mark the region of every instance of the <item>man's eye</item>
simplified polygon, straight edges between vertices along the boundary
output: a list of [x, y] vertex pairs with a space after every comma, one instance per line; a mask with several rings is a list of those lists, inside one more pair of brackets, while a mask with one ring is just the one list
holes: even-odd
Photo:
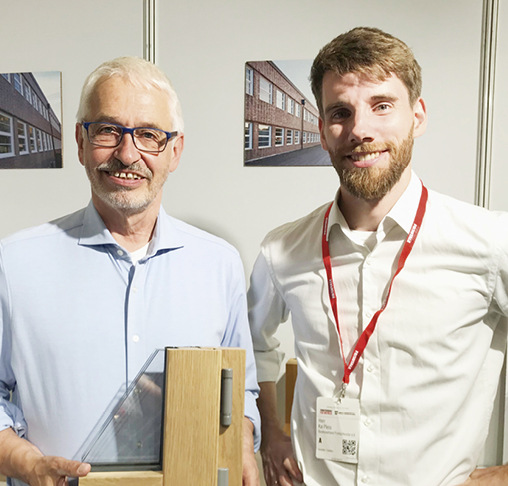
[[100, 125], [97, 129], [97, 134], [101, 134], [105, 135], [112, 134], [118, 134], [120, 130], [116, 127], [112, 125]]
[[392, 107], [387, 103], [381, 103], [375, 107], [376, 111], [380, 112], [384, 112], [389, 110]]
[[148, 140], [153, 140], [158, 142], [163, 139], [163, 132], [157, 130], [143, 129], [141, 130], [137, 130], [136, 135], [138, 138], [142, 138]]
[[332, 119], [337, 120], [341, 120], [347, 118], [350, 114], [349, 110], [344, 109], [340, 109], [335, 111], [332, 113]]

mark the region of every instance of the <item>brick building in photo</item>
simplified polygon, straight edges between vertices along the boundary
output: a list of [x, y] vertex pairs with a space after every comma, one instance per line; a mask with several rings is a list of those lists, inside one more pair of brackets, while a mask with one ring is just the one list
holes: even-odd
[[62, 167], [61, 132], [61, 124], [36, 79], [32, 73], [5, 73], [0, 75], [0, 168], [57, 168]]
[[279, 154], [313, 147], [320, 144], [318, 123], [319, 115], [318, 109], [311, 102], [272, 61], [246, 62], [245, 69], [245, 117], [244, 160], [246, 164], [252, 161]]

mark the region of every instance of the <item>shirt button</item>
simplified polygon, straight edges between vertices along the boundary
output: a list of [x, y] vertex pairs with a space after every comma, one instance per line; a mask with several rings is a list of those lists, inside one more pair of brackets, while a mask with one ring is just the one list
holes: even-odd
[[139, 342], [140, 338], [138, 335], [133, 335], [132, 339], [135, 343]]
[[367, 427], [370, 427], [372, 424], [372, 420], [368, 418], [367, 417], [364, 421], [364, 425]]
[[137, 293], [138, 289], [137, 287], [132, 287], [132, 292]]
[[368, 371], [366, 372], [372, 373], [374, 370], [375, 369], [373, 365], [371, 364], [369, 364], [366, 369]]
[[368, 476], [364, 476], [361, 478], [361, 482], [365, 484], [371, 483], [370, 482], [370, 477]]
[[119, 250], [118, 248], [117, 253], [119, 256], [123, 256], [124, 255], [124, 251], [120, 249]]

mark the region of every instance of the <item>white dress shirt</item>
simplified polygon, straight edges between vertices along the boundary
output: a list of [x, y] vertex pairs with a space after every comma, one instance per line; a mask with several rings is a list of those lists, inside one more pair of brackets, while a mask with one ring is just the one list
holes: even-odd
[[[403, 270], [395, 279], [387, 308], [383, 313], [347, 389], [347, 397], [360, 399], [359, 465], [316, 459], [316, 397], [332, 397], [340, 388], [344, 370], [335, 320], [331, 308], [321, 250], [321, 232], [327, 204], [301, 219], [272, 230], [265, 239], [251, 278], [249, 298], [251, 328], [260, 382], [276, 381], [282, 357], [277, 350], [279, 343], [273, 336], [278, 326], [291, 315], [298, 369], [292, 415], [292, 435], [295, 452], [307, 486], [349, 485], [404, 486], [451, 486], [464, 482], [475, 467], [486, 437], [506, 345], [506, 321], [502, 316], [508, 315], [508, 213], [490, 212], [429, 190], [426, 214], [414, 247]], [[372, 234], [359, 234], [350, 230], [337, 205], [333, 205], [328, 230], [341, 333], [347, 361], [359, 336], [384, 301], [403, 244], [411, 228], [421, 193], [421, 181], [413, 174], [407, 190]]]

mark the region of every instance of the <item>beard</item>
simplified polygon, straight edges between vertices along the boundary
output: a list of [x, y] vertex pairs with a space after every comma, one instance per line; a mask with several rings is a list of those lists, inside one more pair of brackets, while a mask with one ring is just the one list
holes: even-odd
[[[114, 159], [99, 165], [95, 168], [90, 168], [87, 164], [85, 167], [94, 194], [109, 206], [122, 211], [128, 214], [133, 214], [141, 212], [149, 206], [162, 188], [168, 174], [156, 176], [143, 164], [135, 163], [127, 167], [118, 160]], [[142, 175], [147, 180], [148, 186], [144, 191], [134, 191], [128, 187], [118, 186], [114, 189], [104, 184], [100, 176], [100, 172], [112, 172], [121, 171], [126, 169]]]
[[339, 176], [341, 185], [355, 197], [368, 201], [373, 201], [382, 199], [394, 186], [400, 179], [404, 171], [411, 161], [412, 151], [414, 140], [412, 128], [407, 137], [398, 145], [392, 142], [387, 142], [381, 145], [379, 144], [365, 143], [356, 147], [354, 151], [363, 152], [374, 152], [386, 150], [388, 149], [390, 157], [389, 166], [385, 168], [380, 168], [375, 166], [367, 167], [345, 167], [343, 162], [344, 156], [335, 151], [330, 151], [330, 158]]

